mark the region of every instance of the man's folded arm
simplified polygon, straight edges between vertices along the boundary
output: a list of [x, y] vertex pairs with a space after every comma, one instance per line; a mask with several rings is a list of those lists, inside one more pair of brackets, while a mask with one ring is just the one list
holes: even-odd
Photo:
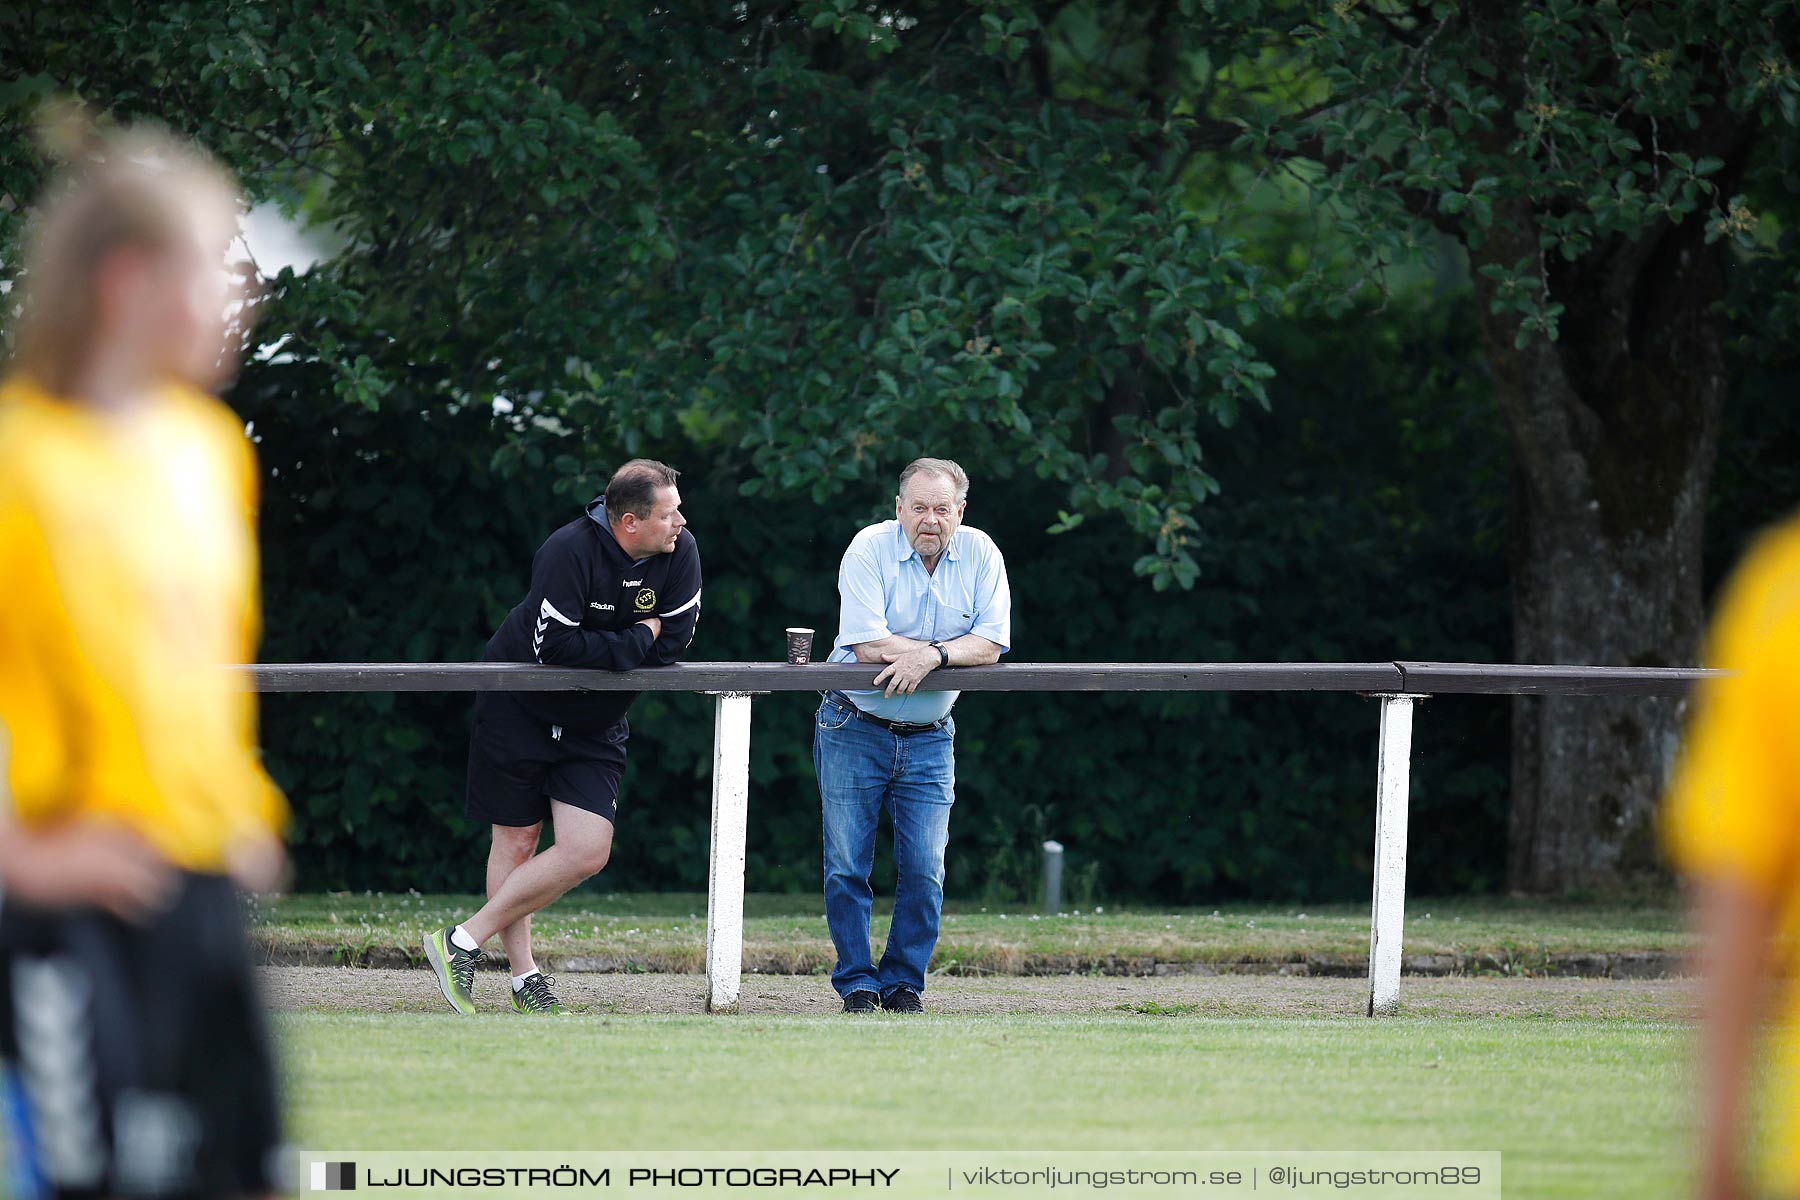
[[997, 663], [1005, 648], [1000, 644], [979, 634], [969, 633], [942, 643], [949, 656], [949, 667], [959, 667], [993, 665]]
[[[949, 666], [960, 667], [990, 665], [997, 663], [1006, 648], [983, 635], [971, 633], [940, 642], [949, 656]], [[891, 635], [877, 640], [853, 644], [851, 648], [859, 663], [884, 664], [890, 660], [885, 656], [895, 656], [922, 649], [930, 649], [930, 643], [897, 635]]]
[[702, 606], [702, 584], [699, 557], [696, 551], [680, 551], [667, 590], [669, 605], [657, 612], [662, 629], [644, 658], [645, 665], [656, 666], [671, 665], [681, 660], [691, 645]]
[[570, 554], [546, 551], [534, 571], [533, 595], [538, 601], [533, 619], [532, 642], [535, 659], [542, 664], [624, 671], [642, 665], [658, 633], [650, 624], [639, 622], [619, 631], [589, 631], [579, 627], [588, 602], [584, 567]]
[[882, 664], [887, 660], [882, 655], [899, 654], [926, 647], [929, 643], [895, 634], [890, 634], [873, 640], [854, 643], [849, 646], [859, 663]]

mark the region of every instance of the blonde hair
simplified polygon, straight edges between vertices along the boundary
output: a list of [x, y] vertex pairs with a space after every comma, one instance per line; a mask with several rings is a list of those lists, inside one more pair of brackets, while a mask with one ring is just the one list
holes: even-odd
[[66, 395], [90, 355], [96, 330], [96, 285], [99, 268], [119, 249], [166, 250], [186, 233], [195, 207], [211, 203], [235, 214], [240, 195], [231, 177], [198, 147], [151, 126], [99, 128], [79, 106], [65, 103], [46, 106], [39, 123], [39, 136], [47, 155], [59, 163], [28, 228], [21, 285], [22, 303], [14, 340], [13, 364], [52, 395]]

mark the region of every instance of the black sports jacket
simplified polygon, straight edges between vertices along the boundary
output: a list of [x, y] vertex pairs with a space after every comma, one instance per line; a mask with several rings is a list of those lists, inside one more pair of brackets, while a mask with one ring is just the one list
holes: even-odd
[[[701, 565], [695, 537], [684, 527], [673, 552], [634, 562], [618, 544], [609, 526], [602, 496], [589, 504], [584, 515], [553, 533], [534, 556], [529, 594], [509, 613], [486, 647], [484, 661], [527, 662], [617, 670], [676, 663], [684, 655], [694, 636], [701, 604]], [[600, 731], [620, 720], [638, 694], [634, 692], [518, 692], [515, 699], [540, 719], [576, 731]], [[662, 633], [653, 643], [649, 627], [638, 622], [652, 615], [662, 619]]]

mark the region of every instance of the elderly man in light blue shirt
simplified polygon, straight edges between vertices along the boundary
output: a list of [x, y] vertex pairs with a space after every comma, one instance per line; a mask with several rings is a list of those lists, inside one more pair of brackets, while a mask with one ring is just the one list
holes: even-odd
[[[968, 475], [950, 459], [920, 458], [907, 466], [900, 476], [895, 519], [865, 528], [852, 540], [840, 567], [841, 622], [829, 661], [883, 664], [873, 690], [827, 693], [816, 715], [814, 760], [822, 801], [825, 912], [838, 957], [832, 979], [847, 1014], [874, 1011], [921, 1012], [925, 975], [938, 935], [950, 810], [954, 800], [954, 722], [950, 714], [957, 691], [917, 689], [935, 669], [993, 664], [1010, 645], [1010, 594], [1004, 559], [987, 534], [962, 524], [968, 489]], [[870, 942], [871, 876], [877, 826], [884, 807], [893, 821], [897, 879], [890, 935], [879, 965], [873, 962]]]

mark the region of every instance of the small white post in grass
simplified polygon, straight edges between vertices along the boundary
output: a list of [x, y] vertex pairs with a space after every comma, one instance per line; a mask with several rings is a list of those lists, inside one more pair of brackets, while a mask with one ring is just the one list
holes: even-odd
[[744, 692], [716, 692], [711, 835], [709, 866], [706, 965], [708, 989], [707, 1010], [714, 1013], [738, 1011], [742, 966], [743, 928], [752, 695]]
[[1042, 902], [1044, 915], [1054, 916], [1060, 910], [1064, 846], [1059, 841], [1047, 840], [1043, 843]]
[[1407, 842], [1410, 757], [1414, 704], [1427, 697], [1413, 694], [1382, 694], [1380, 711], [1374, 875], [1369, 966], [1370, 990], [1368, 1016], [1392, 1016], [1398, 1010], [1402, 959]]

